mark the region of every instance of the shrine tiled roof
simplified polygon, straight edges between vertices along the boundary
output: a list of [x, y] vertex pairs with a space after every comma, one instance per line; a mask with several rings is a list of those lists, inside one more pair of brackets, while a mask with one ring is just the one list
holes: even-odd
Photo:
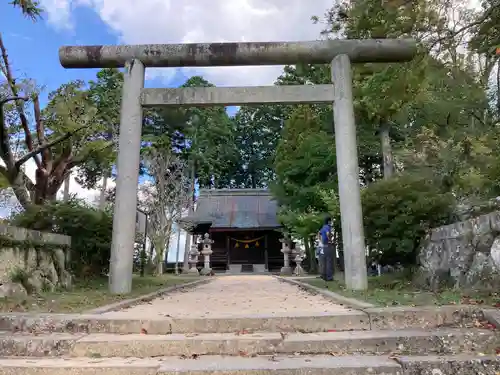
[[281, 226], [277, 219], [277, 203], [272, 197], [268, 190], [262, 189], [202, 189], [198, 198], [195, 211], [193, 214], [183, 218], [181, 222], [185, 225], [189, 223], [193, 225], [204, 224], [210, 224], [212, 228], [239, 228], [243, 229], [270, 228], [278, 228]]

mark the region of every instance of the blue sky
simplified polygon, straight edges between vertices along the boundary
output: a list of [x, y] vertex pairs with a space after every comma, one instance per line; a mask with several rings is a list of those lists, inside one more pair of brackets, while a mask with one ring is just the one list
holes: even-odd
[[[109, 28], [92, 9], [84, 7], [79, 8], [73, 14], [74, 26], [73, 30], [56, 29], [46, 21], [48, 15], [44, 15], [44, 20], [35, 23], [23, 17], [18, 9], [12, 7], [6, 0], [0, 4], [0, 30], [7, 48], [12, 66], [14, 75], [18, 77], [27, 77], [35, 79], [37, 84], [45, 87], [42, 104], [45, 104], [47, 95], [51, 91], [56, 89], [62, 84], [75, 79], [89, 80], [94, 79], [98, 69], [65, 69], [60, 65], [58, 57], [59, 46], [68, 45], [118, 44], [118, 35]], [[186, 81], [187, 77], [179, 71], [167, 85], [175, 88]], [[146, 82], [146, 87], [166, 87], [165, 83], [158, 79], [151, 79]]]

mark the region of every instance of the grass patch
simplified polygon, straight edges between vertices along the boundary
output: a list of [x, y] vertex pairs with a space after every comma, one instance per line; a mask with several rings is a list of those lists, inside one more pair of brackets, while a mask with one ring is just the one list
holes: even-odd
[[28, 296], [20, 298], [6, 298], [0, 300], [0, 312], [43, 312], [66, 313], [78, 313], [100, 307], [109, 304], [151, 293], [163, 288], [186, 283], [195, 280], [192, 278], [182, 277], [166, 274], [159, 276], [147, 276], [141, 277], [134, 275], [132, 283], [132, 293], [125, 295], [114, 295], [109, 293], [108, 288], [108, 279], [104, 278], [82, 281], [76, 281], [72, 289], [68, 291], [43, 292], [36, 296]]
[[475, 290], [465, 291], [461, 290], [445, 289], [435, 292], [430, 291], [417, 288], [409, 279], [407, 275], [395, 273], [374, 277], [368, 277], [368, 290], [364, 291], [354, 291], [346, 289], [343, 283], [338, 281], [332, 281], [328, 282], [318, 279], [300, 280], [303, 282], [321, 288], [327, 289], [342, 295], [346, 297], [353, 298], [373, 304], [373, 305], [385, 307], [390, 306], [419, 306], [442, 305], [467, 304], [481, 305], [500, 308], [500, 294], [494, 291], [488, 290]]

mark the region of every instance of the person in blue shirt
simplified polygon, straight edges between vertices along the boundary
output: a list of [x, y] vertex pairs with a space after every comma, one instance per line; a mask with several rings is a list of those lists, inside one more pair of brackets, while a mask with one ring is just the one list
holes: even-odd
[[333, 255], [335, 250], [333, 245], [332, 236], [331, 218], [326, 218], [322, 227], [319, 232], [320, 238], [321, 243], [323, 248], [322, 261], [321, 274], [321, 278], [326, 281], [333, 281], [333, 265], [334, 259]]

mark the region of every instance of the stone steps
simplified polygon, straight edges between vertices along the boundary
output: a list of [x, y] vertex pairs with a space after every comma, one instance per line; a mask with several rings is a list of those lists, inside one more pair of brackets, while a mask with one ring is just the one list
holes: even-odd
[[500, 361], [494, 357], [480, 357], [464, 354], [446, 357], [431, 356], [419, 357], [348, 356], [337, 357], [329, 355], [305, 356], [286, 356], [280, 355], [249, 357], [251, 358], [216, 356], [205, 356], [197, 358], [164, 357], [160, 358], [75, 358], [46, 358], [40, 359], [8, 358], [0, 359], [0, 375], [69, 375], [154, 375], [158, 374], [171, 375], [226, 375], [230, 374], [253, 375], [302, 375], [306, 374], [323, 375], [444, 375], [496, 375], [500, 369]]
[[59, 333], [34, 335], [24, 334], [0, 333], [0, 356], [20, 356], [33, 357], [56, 356], [87, 357], [153, 357], [170, 356], [221, 355], [246, 356], [269, 354], [329, 354], [337, 356], [360, 354], [388, 355], [393, 354], [404, 355], [449, 354], [469, 352], [493, 353], [499, 345], [498, 337], [491, 331], [476, 329], [472, 330], [444, 329], [429, 331], [411, 329], [407, 330], [350, 331], [307, 333], [283, 333], [259, 332], [155, 335], [147, 334], [128, 334], [124, 335], [103, 333], [91, 334], [71, 334]]
[[500, 357], [493, 356], [500, 345], [498, 332], [482, 329], [476, 323], [485, 316], [476, 310], [454, 306], [438, 308], [402, 308], [351, 310], [328, 312], [316, 315], [268, 316], [225, 316], [201, 318], [174, 318], [167, 316], [156, 319], [144, 319], [112, 313], [86, 315], [30, 314], [0, 314], [0, 375], [59, 375], [152, 375], [156, 374], [189, 375], [337, 375], [499, 375]]
[[483, 311], [466, 306], [421, 307], [368, 308], [361, 311], [349, 309], [312, 315], [293, 315], [281, 316], [277, 315], [265, 316], [258, 315], [237, 317], [231, 316], [188, 318], [173, 318], [167, 315], [157, 319], [145, 319], [141, 316], [124, 316], [113, 312], [102, 314], [0, 314], [0, 331], [39, 333], [52, 332], [82, 333], [102, 333], [135, 334], [145, 330], [150, 334], [195, 333], [232, 333], [243, 330], [266, 332], [321, 332], [335, 330], [349, 331], [354, 330], [389, 330], [413, 328], [418, 329], [430, 329], [441, 326], [470, 325], [477, 319], [484, 319]]

